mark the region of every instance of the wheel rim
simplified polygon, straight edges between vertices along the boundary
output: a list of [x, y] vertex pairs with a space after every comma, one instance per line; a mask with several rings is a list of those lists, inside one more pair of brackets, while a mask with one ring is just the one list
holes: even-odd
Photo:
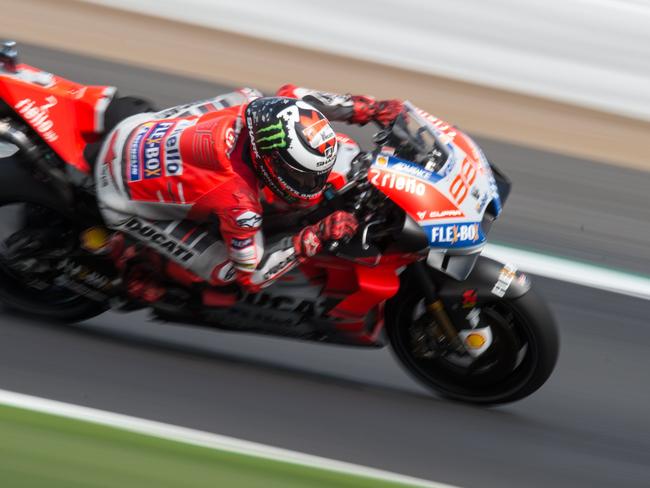
[[[529, 381], [534, 374], [539, 357], [539, 353], [535, 337], [523, 316], [505, 302], [498, 302], [486, 304], [481, 307], [481, 326], [489, 325], [493, 335], [493, 342], [489, 349], [475, 360], [470, 357], [451, 354], [447, 356], [427, 359], [417, 357], [411, 334], [414, 320], [417, 316], [419, 302], [404, 303], [400, 322], [393, 346], [408, 368], [426, 384], [444, 395], [461, 399], [479, 399], [486, 402], [495, 401], [519, 389]], [[410, 307], [411, 313], [406, 312]]]
[[[57, 245], [61, 246], [72, 231], [69, 221], [58, 212], [46, 206], [37, 203], [15, 202], [0, 202], [0, 290], [3, 295], [24, 304], [37, 303], [41, 306], [53, 307], [70, 306], [86, 300], [73, 291], [50, 282], [36, 280], [34, 276], [21, 273], [15, 266], [16, 256], [10, 256], [10, 247], [8, 243], [12, 237], [23, 230], [28, 232], [40, 227], [45, 227], [53, 231], [51, 241]], [[44, 258], [54, 262], [54, 257]], [[25, 259], [30, 258], [26, 252]]]

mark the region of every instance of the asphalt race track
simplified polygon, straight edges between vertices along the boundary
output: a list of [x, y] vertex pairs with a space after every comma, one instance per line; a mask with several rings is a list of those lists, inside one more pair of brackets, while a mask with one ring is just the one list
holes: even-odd
[[[0, 316], [0, 388], [31, 394], [192, 427], [468, 487], [538, 486], [605, 487], [650, 485], [650, 302], [540, 278], [533, 281], [549, 301], [562, 329], [562, 351], [557, 370], [548, 383], [532, 397], [512, 405], [485, 410], [437, 399], [416, 385], [400, 369], [387, 350], [360, 350], [214, 332], [148, 322], [144, 314], [108, 314], [75, 327], [61, 327], [6, 313]], [[490, 236], [497, 241], [650, 274], [650, 213], [647, 194], [650, 175], [481, 139], [488, 155], [512, 177], [516, 187], [502, 220]], [[147, 95], [163, 106], [208, 96], [226, 88], [33, 47], [23, 47], [23, 60], [81, 82], [118, 85], [123, 93]]]

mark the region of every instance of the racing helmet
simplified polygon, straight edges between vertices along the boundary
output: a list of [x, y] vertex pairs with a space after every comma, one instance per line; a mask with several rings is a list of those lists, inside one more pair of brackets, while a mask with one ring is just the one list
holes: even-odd
[[309, 204], [321, 195], [336, 159], [337, 151], [336, 135], [328, 120], [316, 109], [304, 101], [282, 97], [265, 97], [251, 101], [246, 110], [246, 122], [250, 136], [253, 166], [258, 175], [273, 193], [289, 204]]

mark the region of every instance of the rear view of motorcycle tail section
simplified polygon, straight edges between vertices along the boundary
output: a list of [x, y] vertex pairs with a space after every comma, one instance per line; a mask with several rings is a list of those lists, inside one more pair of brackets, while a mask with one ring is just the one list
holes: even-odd
[[84, 161], [80, 149], [74, 149], [73, 160], [62, 159], [56, 148], [63, 149], [56, 144], [66, 142], [65, 133], [75, 128], [73, 123], [67, 122], [72, 128], [63, 125], [66, 113], [58, 113], [61, 129], [52, 121], [50, 109], [60, 103], [59, 97], [48, 92], [54, 76], [24, 65], [17, 65], [12, 43], [5, 43], [0, 52], [0, 170], [2, 174], [0, 181], [0, 301], [9, 307], [31, 315], [68, 322], [82, 320], [103, 312], [106, 308], [105, 304], [85, 297], [67, 287], [61, 286], [56, 282], [62, 274], [61, 263], [65, 261], [65, 256], [78, 247], [80, 229], [74, 224], [80, 220], [72, 205], [73, 190], [66, 173], [66, 165], [71, 164], [78, 170], [85, 169], [73, 163]]
[[105, 113], [116, 92], [115, 87], [105, 86], [88, 86], [74, 82], [32, 66], [18, 63], [17, 52], [14, 42], [5, 42], [0, 47], [0, 100], [41, 142], [48, 147], [67, 165], [84, 175], [91, 170], [83, 154], [84, 148], [90, 143], [97, 142], [104, 131]]

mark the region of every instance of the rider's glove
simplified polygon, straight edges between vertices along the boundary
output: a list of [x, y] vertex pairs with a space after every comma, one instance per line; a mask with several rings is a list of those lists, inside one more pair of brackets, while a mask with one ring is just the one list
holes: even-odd
[[367, 96], [357, 95], [352, 95], [351, 99], [353, 103], [353, 115], [351, 119], [352, 123], [363, 125], [371, 121], [374, 121], [385, 127], [391, 124], [403, 110], [403, 103], [398, 100], [383, 100], [379, 101]]
[[377, 122], [384, 127], [389, 125], [399, 116], [403, 109], [403, 102], [393, 99], [391, 100], [387, 100], [377, 101], [375, 113], [373, 116], [373, 120]]
[[323, 244], [333, 241], [344, 240], [350, 238], [355, 234], [358, 227], [358, 222], [354, 215], [343, 211], [337, 211], [326, 217], [316, 224], [311, 226], [306, 227], [295, 236], [293, 240], [294, 246], [296, 253], [299, 257], [311, 257], [317, 254], [322, 250]]

